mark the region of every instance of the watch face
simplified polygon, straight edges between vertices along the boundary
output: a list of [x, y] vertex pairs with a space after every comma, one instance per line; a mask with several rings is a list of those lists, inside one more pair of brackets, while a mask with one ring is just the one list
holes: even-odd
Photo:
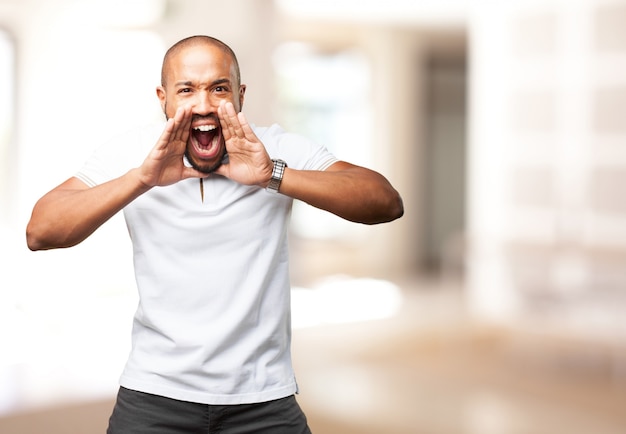
[[278, 192], [283, 176], [285, 167], [287, 167], [286, 163], [282, 160], [277, 159], [273, 159], [274, 164], [273, 169], [272, 176], [268, 185], [267, 189], [273, 192]]

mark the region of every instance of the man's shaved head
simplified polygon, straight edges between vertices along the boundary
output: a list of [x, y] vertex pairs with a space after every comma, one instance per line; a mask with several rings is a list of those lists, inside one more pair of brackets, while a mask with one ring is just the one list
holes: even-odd
[[240, 112], [243, 105], [246, 86], [241, 84], [238, 61], [232, 49], [222, 42], [210, 36], [191, 36], [176, 43], [165, 53], [161, 75], [162, 84], [155, 89], [166, 119], [172, 119], [180, 108], [191, 109], [191, 123], [185, 151], [185, 155], [189, 164], [198, 171], [205, 173], [212, 173], [224, 163], [227, 152], [218, 112], [221, 104], [231, 103], [236, 111]]
[[197, 35], [195, 36], [191, 36], [181, 40], [168, 49], [164, 57], [161, 72], [161, 85], [165, 87], [167, 82], [167, 78], [169, 73], [170, 63], [171, 59], [183, 50], [190, 47], [204, 44], [219, 48], [229, 55], [232, 59], [235, 72], [236, 83], [234, 83], [237, 87], [241, 84], [241, 79], [239, 66], [237, 58], [233, 50], [225, 43], [213, 37], [202, 35]]

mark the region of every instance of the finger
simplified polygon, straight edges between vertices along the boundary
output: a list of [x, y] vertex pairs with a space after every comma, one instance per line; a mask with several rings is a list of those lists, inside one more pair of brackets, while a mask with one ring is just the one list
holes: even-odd
[[191, 112], [191, 108], [187, 106], [178, 108], [174, 117], [174, 127], [173, 134], [171, 138], [172, 141], [181, 141], [186, 143], [189, 135], [189, 131], [191, 126], [191, 121], [192, 117]]
[[171, 139], [175, 127], [175, 123], [173, 117], [167, 120], [164, 130], [158, 140], [155, 146], [154, 150], [162, 150], [166, 148], [168, 143]]
[[224, 101], [222, 101], [218, 107], [218, 117], [222, 130], [222, 134], [226, 142], [232, 137], [232, 133], [230, 127], [226, 114], [224, 107]]
[[243, 112], [239, 112], [237, 115], [240, 124], [245, 138], [249, 140], [250, 141], [257, 141], [257, 138], [252, 128], [249, 124]]
[[194, 178], [203, 178], [207, 177], [207, 174], [199, 171], [190, 167], [185, 167], [183, 171], [182, 176], [183, 179]]
[[229, 165], [221, 165], [213, 172], [214, 174], [219, 175], [226, 177], [230, 176], [229, 175], [230, 169], [231, 168], [227, 166]]
[[236, 112], [232, 103], [228, 101], [224, 106], [226, 114], [226, 118], [230, 126], [231, 131], [234, 136], [242, 138], [244, 137], [244, 133], [240, 122]]

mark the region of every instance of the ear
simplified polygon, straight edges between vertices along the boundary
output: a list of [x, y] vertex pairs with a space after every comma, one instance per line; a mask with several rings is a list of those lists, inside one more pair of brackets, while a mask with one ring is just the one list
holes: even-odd
[[166, 92], [163, 86], [158, 86], [156, 89], [156, 93], [161, 105], [163, 111], [165, 114], [166, 98]]
[[239, 90], [239, 101], [240, 111], [242, 110], [244, 101], [244, 97], [247, 86], [245, 84], [241, 84]]

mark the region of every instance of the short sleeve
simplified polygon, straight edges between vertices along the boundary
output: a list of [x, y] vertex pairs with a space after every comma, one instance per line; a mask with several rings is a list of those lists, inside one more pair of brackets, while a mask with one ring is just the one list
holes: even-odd
[[138, 167], [143, 161], [158, 139], [164, 127], [164, 124], [154, 124], [118, 135], [97, 148], [75, 175], [79, 179], [91, 187], [101, 184], [121, 176], [134, 167]]
[[275, 124], [270, 127], [257, 129], [254, 131], [264, 144], [271, 158], [280, 158], [287, 162], [288, 167], [300, 170], [314, 170], [321, 171], [325, 170], [338, 160], [326, 147], [300, 135], [284, 131], [279, 125]]

